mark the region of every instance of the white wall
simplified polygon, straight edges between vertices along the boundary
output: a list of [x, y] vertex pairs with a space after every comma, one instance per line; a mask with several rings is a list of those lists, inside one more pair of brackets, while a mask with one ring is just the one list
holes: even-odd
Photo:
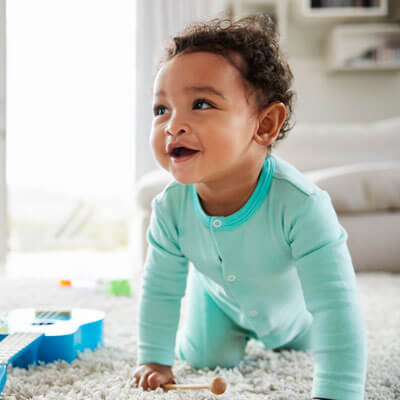
[[5, 263], [6, 255], [7, 224], [6, 219], [6, 174], [5, 167], [6, 169], [5, 154], [5, 136], [6, 116], [5, 95], [6, 91], [5, 86], [5, 51], [6, 53], [5, 44], [5, 0], [0, 0], [0, 274], [3, 272]]
[[318, 58], [291, 58], [289, 62], [295, 78], [294, 87], [298, 95], [295, 110], [296, 119], [297, 123], [306, 122], [366, 122], [384, 119], [400, 115], [400, 72], [360, 72], [330, 73], [326, 71], [325, 60]]

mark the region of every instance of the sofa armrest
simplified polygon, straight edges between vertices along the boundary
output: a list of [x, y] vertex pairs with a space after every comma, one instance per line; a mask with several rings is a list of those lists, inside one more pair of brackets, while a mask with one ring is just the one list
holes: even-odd
[[163, 170], [155, 170], [145, 175], [136, 183], [134, 191], [135, 203], [140, 209], [151, 211], [151, 202], [155, 196], [163, 190], [173, 179], [170, 174]]
[[372, 212], [400, 210], [400, 161], [387, 161], [389, 162], [367, 163], [356, 164], [318, 170], [306, 173], [306, 176], [310, 179], [322, 189], [328, 192], [337, 213], [349, 213]]
[[154, 197], [162, 191], [172, 180], [172, 176], [163, 170], [155, 170], [143, 176], [136, 184], [134, 190], [134, 205], [133, 220], [131, 224], [131, 229], [130, 236], [133, 255], [135, 272], [140, 274], [144, 264], [148, 245], [147, 242], [147, 230], [149, 225], [151, 213], [151, 203]]

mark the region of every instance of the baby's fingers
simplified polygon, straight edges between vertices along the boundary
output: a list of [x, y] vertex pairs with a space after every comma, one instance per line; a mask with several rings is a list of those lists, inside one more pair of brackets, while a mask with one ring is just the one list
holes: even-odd
[[148, 385], [149, 386], [151, 390], [155, 390], [157, 388], [162, 384], [163, 384], [162, 380], [163, 380], [161, 375], [157, 372], [153, 372], [153, 373], [149, 375], [147, 379]]
[[148, 383], [148, 377], [152, 372], [150, 369], [142, 374], [140, 378], [138, 387], [140, 387], [145, 391], [147, 390], [149, 386]]
[[133, 377], [134, 378], [135, 386], [135, 387], [139, 387], [140, 377], [141, 379], [142, 373], [141, 375], [142, 370], [137, 369]]
[[169, 374], [164, 374], [157, 372], [153, 372], [148, 378], [148, 384], [151, 389], [154, 390], [159, 387], [165, 384], [170, 383], [175, 383], [175, 381], [173, 377]]

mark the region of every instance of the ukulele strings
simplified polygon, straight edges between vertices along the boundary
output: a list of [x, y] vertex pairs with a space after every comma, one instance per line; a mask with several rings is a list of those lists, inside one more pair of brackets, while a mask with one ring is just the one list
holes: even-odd
[[[53, 319], [57, 319], [61, 314], [62, 316], [62, 312], [58, 311], [46, 311], [38, 314], [35, 318], [38, 321], [44, 322], [45, 321], [49, 321]], [[3, 325], [7, 325], [7, 312], [2, 312], [4, 313], [0, 313], [0, 329]]]
[[47, 311], [39, 314], [36, 318], [40, 321], [47, 321], [53, 319], [57, 319], [58, 316], [61, 315], [61, 312], [57, 311]]

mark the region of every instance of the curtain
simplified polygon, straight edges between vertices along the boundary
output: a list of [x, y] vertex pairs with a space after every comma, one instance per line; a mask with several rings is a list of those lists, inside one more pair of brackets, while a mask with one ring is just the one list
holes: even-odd
[[153, 158], [149, 143], [152, 117], [152, 87], [155, 70], [155, 62], [161, 54], [163, 42], [171, 35], [178, 33], [186, 24], [223, 15], [228, 4], [227, 0], [137, 0], [136, 7], [136, 83], [135, 144], [135, 181], [146, 173], [157, 168], [156, 164]]

